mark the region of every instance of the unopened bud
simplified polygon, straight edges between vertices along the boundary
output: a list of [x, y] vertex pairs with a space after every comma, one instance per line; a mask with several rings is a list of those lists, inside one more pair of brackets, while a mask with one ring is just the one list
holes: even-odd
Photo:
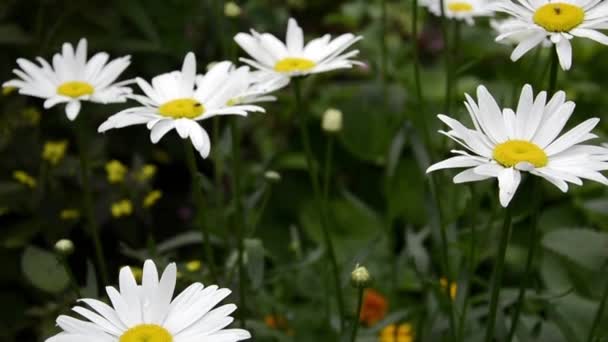
[[354, 270], [352, 271], [351, 276], [351, 281], [353, 285], [354, 286], [358, 288], [363, 288], [368, 286], [371, 281], [371, 277], [366, 267], [357, 264]]
[[271, 182], [278, 182], [281, 180], [281, 176], [277, 171], [271, 170], [269, 170], [264, 173], [264, 177], [267, 178], [265, 179]]
[[343, 114], [340, 110], [332, 108], [328, 108], [324, 113], [322, 119], [322, 129], [327, 132], [333, 133], [338, 132], [342, 129], [342, 118]]
[[230, 17], [238, 17], [241, 13], [241, 9], [235, 2], [231, 1], [230, 1], [226, 3], [225, 2], [224, 11], [225, 16]]
[[68, 239], [62, 239], [58, 241], [57, 241], [54, 247], [56, 252], [58, 253], [66, 256], [72, 254], [74, 250], [74, 245], [72, 241]]

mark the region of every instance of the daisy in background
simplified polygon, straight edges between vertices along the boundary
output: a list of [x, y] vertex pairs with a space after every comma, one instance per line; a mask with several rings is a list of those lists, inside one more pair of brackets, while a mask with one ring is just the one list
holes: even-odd
[[521, 173], [526, 172], [543, 178], [556, 186], [563, 192], [568, 192], [568, 183], [582, 185], [582, 179], [592, 180], [608, 185], [608, 179], [599, 172], [608, 169], [608, 149], [598, 146], [581, 144], [586, 141], [598, 137], [590, 132], [600, 121], [596, 118], [588, 119], [560, 136], [575, 107], [574, 101], [566, 101], [566, 94], [560, 90], [547, 102], [547, 92], [541, 92], [534, 98], [531, 85], [525, 85], [522, 90], [516, 112], [509, 108], [501, 110], [492, 96], [484, 86], [477, 87], [477, 104], [467, 93], [465, 105], [471, 117], [475, 129], [467, 128], [458, 121], [445, 115], [438, 115], [439, 119], [451, 128], [448, 132], [439, 131], [467, 149], [451, 151], [457, 155], [428, 167], [427, 172], [449, 168], [467, 168], [452, 179], [456, 183], [479, 181], [491, 178], [498, 178], [500, 204], [506, 208], [514, 195], [521, 181]]
[[588, 38], [608, 46], [608, 37], [597, 30], [608, 29], [608, 2], [600, 0], [564, 0], [560, 1], [542, 0], [519, 0], [519, 3], [508, 1], [498, 1], [494, 3], [495, 10], [509, 14], [516, 22], [509, 26], [507, 30], [497, 37], [495, 41], [501, 41], [515, 35], [521, 40], [511, 55], [511, 60], [516, 61], [533, 48], [542, 43], [548, 38], [555, 45], [560, 65], [563, 70], [569, 70], [572, 63], [572, 47], [570, 41], [575, 37]]
[[260, 70], [289, 77], [320, 73], [338, 69], [352, 68], [353, 65], [363, 65], [363, 63], [350, 59], [358, 55], [358, 50], [344, 52], [363, 37], [349, 33], [341, 35], [333, 39], [328, 34], [304, 44], [304, 36], [302, 28], [298, 25], [295, 19], [289, 18], [286, 37], [286, 43], [282, 42], [272, 34], [266, 33], [259, 33], [252, 29], [251, 34], [243, 33], [238, 33], [234, 38], [237, 44], [254, 59], [242, 58], [240, 60]]
[[135, 80], [145, 95], [130, 95], [129, 97], [139, 102], [141, 106], [126, 109], [110, 117], [97, 129], [100, 133], [108, 130], [138, 124], [145, 124], [151, 131], [150, 136], [152, 143], [156, 143], [168, 132], [175, 128], [182, 139], [189, 138], [195, 148], [203, 158], [208, 157], [210, 150], [210, 141], [207, 133], [197, 122], [216, 116], [231, 114], [245, 116], [250, 112], [264, 112], [264, 108], [246, 103], [273, 100], [264, 94], [284, 86], [286, 82], [277, 78], [265, 78], [261, 80], [260, 76], [252, 76], [248, 66], [235, 68], [231, 62], [218, 62], [204, 75], [196, 75], [196, 56], [190, 52], [186, 56], [181, 70], [163, 74], [153, 78], [151, 84], [139, 77]]
[[52, 65], [41, 57], [35, 58], [39, 65], [22, 58], [18, 59], [17, 63], [21, 69], [12, 70], [19, 78], [4, 83], [3, 88], [14, 87], [18, 89], [21, 94], [45, 99], [44, 108], [48, 109], [60, 103], [66, 103], [65, 111], [69, 120], [74, 120], [80, 112], [81, 106], [81, 101], [87, 101], [106, 104], [107, 103], [126, 102], [126, 95], [131, 93], [131, 88], [124, 86], [131, 81], [113, 83], [130, 64], [130, 56], [126, 56], [112, 60], [108, 64], [109, 56], [106, 52], [99, 52], [87, 61], [87, 40], [82, 38], [75, 49], [70, 43], [63, 43], [62, 52], [54, 55], [52, 61]]
[[141, 285], [137, 284], [134, 274], [129, 267], [122, 267], [119, 277], [119, 290], [111, 286], [105, 287], [112, 307], [99, 300], [87, 298], [78, 300], [83, 306], [75, 306], [72, 310], [87, 320], [82, 320], [61, 314], [57, 319], [57, 325], [64, 331], [50, 338], [45, 342], [70, 342], [79, 341], [102, 342], [187, 342], [196, 341], [219, 342], [233, 342], [251, 338], [249, 331], [239, 329], [224, 329], [234, 321], [230, 314], [238, 308], [232, 303], [213, 308], [230, 294], [230, 290], [213, 285], [205, 287], [200, 283], [194, 283], [173, 299], [173, 295], [176, 283], [176, 264], [172, 263], [167, 266], [159, 280], [157, 268], [151, 260], [147, 260], [144, 264]]
[[[473, 25], [475, 17], [493, 16], [493, 12], [489, 5], [489, 0], [443, 0], [444, 11], [443, 12], [446, 18], [465, 21], [469, 25]], [[427, 8], [430, 12], [436, 16], [442, 16], [441, 5], [441, 0], [421, 0], [421, 5]]]

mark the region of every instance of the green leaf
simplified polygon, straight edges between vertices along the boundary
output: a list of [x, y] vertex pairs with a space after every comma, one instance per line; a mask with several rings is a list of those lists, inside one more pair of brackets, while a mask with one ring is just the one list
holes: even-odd
[[23, 273], [33, 286], [41, 290], [52, 293], [58, 293], [64, 290], [69, 284], [69, 276], [54, 254], [34, 246], [29, 246], [24, 251], [21, 264]]
[[594, 231], [587, 229], [560, 229], [551, 232], [545, 235], [542, 240], [542, 245], [546, 248], [567, 258], [579, 265], [593, 271], [597, 271], [604, 265], [608, 258], [607, 249], [608, 251], [608, 234]]

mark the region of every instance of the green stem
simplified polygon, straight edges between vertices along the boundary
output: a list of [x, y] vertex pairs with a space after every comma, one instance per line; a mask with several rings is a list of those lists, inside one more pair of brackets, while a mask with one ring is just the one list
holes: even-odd
[[70, 281], [70, 285], [79, 299], [83, 297], [81, 293], [80, 288], [78, 284], [70, 266], [65, 255], [57, 254], [56, 256], [58, 261], [62, 264], [63, 267], [67, 274]]
[[505, 257], [507, 247], [510, 233], [511, 223], [511, 211], [508, 206], [505, 210], [505, 215], [501, 234], [499, 242], [499, 248], [493, 276], [491, 295], [487, 326], [486, 327], [485, 342], [492, 342], [494, 339], [494, 331], [500, 291], [502, 280]]
[[359, 288], [357, 292], [358, 297], [357, 300], [357, 305], [354, 318], [352, 328], [351, 337], [350, 341], [355, 342], [359, 325], [359, 320], [363, 299], [364, 287], [359, 287]]
[[470, 185], [471, 199], [469, 210], [471, 216], [470, 229], [469, 261], [468, 270], [468, 285], [467, 283], [468, 290], [464, 297], [463, 310], [460, 316], [458, 330], [458, 341], [462, 341], [464, 338], [465, 316], [466, 317], [470, 299], [470, 289], [475, 272], [476, 258], [476, 231], [477, 213], [479, 210], [479, 202], [476, 197], [474, 186]]
[[[224, 194], [223, 189], [222, 179], [223, 175], [223, 160], [220, 154], [219, 149], [215, 149], [213, 157], [214, 174], [214, 178], [216, 198], [216, 206], [219, 213], [223, 208], [223, 204], [224, 200], [223, 195]], [[220, 141], [220, 134], [221, 130], [220, 123], [220, 117], [214, 117], [212, 126], [213, 132], [213, 141], [218, 142]], [[223, 218], [223, 214], [219, 216]], [[221, 225], [224, 222], [220, 222]]]
[[387, 22], [386, 24], [387, 18], [387, 11], [386, 0], [381, 0], [381, 28], [380, 32], [381, 34], [380, 41], [381, 67], [381, 78], [383, 93], [386, 101], [386, 94], [387, 72], [387, 47], [386, 40]]
[[415, 91], [419, 109], [421, 109], [423, 105], [423, 98], [421, 82], [420, 71], [420, 63], [419, 56], [420, 54], [418, 40], [418, 15], [419, 11], [418, 6], [418, 0], [412, 0], [412, 22], [411, 31], [413, 47], [413, 66], [415, 87]]
[[332, 134], [328, 138], [328, 142], [326, 146], [325, 161], [325, 170], [323, 180], [323, 200], [328, 203], [330, 183], [331, 179], [331, 175], [333, 156], [333, 150], [334, 138]]
[[447, 19], [445, 15], [445, 0], [440, 0], [440, 9], [441, 13], [440, 22], [440, 27], [442, 35], [444, 46], [444, 60], [446, 73], [445, 90], [445, 96], [444, 113], [450, 113], [451, 99], [451, 90], [452, 74], [450, 50], [450, 46], [448, 34], [447, 29]]
[[94, 211], [92, 189], [90, 183], [90, 168], [89, 164], [86, 138], [87, 134], [84, 118], [80, 118], [76, 125], [78, 126], [76, 134], [79, 146], [80, 165], [81, 179], [82, 183], [84, 200], [83, 202], [85, 213], [89, 227], [89, 233], [92, 238], [94, 246], [98, 269], [103, 287], [108, 283], [107, 269], [98, 227]]
[[550, 70], [549, 81], [548, 95], [550, 96], [553, 95], [556, 89], [557, 83], [557, 77], [559, 65], [558, 57], [556, 49], [552, 49], [552, 53]]
[[600, 324], [600, 322], [604, 314], [604, 312], [608, 298], [608, 281], [606, 281], [605, 288], [603, 293], [601, 302], [600, 303], [598, 308], [586, 341], [589, 342], [593, 342], [593, 339], [595, 335], [595, 332]]
[[272, 190], [272, 186], [268, 184], [264, 190], [264, 193], [259, 208], [251, 220], [249, 224], [249, 230], [247, 233], [248, 236], [254, 235], [260, 220], [263, 216], [268, 205], [271, 196]]
[[526, 285], [528, 284], [537, 243], [536, 238], [537, 222], [536, 213], [532, 219], [532, 225], [530, 231], [528, 251], [524, 274], [523, 278], [521, 281], [517, 300], [507, 340], [505, 341], [511, 342], [515, 334], [523, 304], [525, 297]]
[[[241, 188], [241, 166], [240, 162], [241, 154], [240, 150], [241, 138], [240, 130], [236, 121], [232, 119], [231, 123], [232, 143], [233, 178], [232, 176], [236, 208], [235, 214], [237, 218], [236, 222], [237, 246], [238, 280], [239, 278], [239, 299], [240, 307], [242, 312], [246, 312], [246, 297], [245, 293], [246, 285], [246, 278], [243, 254], [244, 256], [244, 232], [245, 226], [244, 213]], [[240, 321], [241, 328], [246, 328], [245, 317], [242, 314]]]
[[186, 162], [191, 176], [192, 188], [196, 208], [195, 221], [199, 226], [202, 235], [204, 252], [206, 257], [206, 262], [209, 266], [210, 273], [212, 282], [217, 284], [218, 280], [211, 243], [210, 235], [207, 227], [204, 222], [203, 213], [205, 209], [205, 205], [201, 179], [201, 175], [199, 174], [196, 162], [196, 156], [194, 150], [194, 148], [189, 141], [184, 141]]
[[339, 316], [341, 331], [344, 330], [344, 315], [345, 311], [340, 278], [340, 273], [334, 248], [329, 231], [329, 227], [327, 218], [326, 203], [323, 199], [310, 144], [310, 140], [306, 124], [306, 112], [301, 97], [300, 80], [295, 77], [292, 81], [297, 111], [300, 116], [299, 121], [301, 140], [305, 152], [308, 168], [310, 180], [312, 184], [318, 213], [321, 221], [321, 227], [327, 250], [328, 256], [332, 270], [335, 290], [335, 294], [338, 306]]

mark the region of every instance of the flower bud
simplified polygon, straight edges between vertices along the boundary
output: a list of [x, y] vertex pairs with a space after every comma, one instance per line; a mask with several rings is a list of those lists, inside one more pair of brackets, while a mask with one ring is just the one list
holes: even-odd
[[265, 177], [267, 181], [275, 183], [280, 181], [281, 180], [281, 176], [277, 171], [271, 170], [269, 170], [264, 173], [264, 177]]
[[241, 13], [242, 12], [240, 7], [234, 2], [230, 1], [226, 3], [225, 2], [224, 11], [225, 16], [230, 17], [238, 17]]
[[332, 133], [339, 132], [342, 128], [342, 118], [343, 114], [340, 110], [333, 108], [328, 108], [324, 113], [322, 119], [322, 129], [327, 132]]
[[351, 276], [351, 282], [354, 287], [361, 288], [367, 287], [371, 281], [371, 277], [369, 272], [366, 267], [357, 264], [354, 270], [352, 271]]
[[74, 245], [72, 241], [68, 239], [61, 239], [55, 243], [54, 250], [58, 253], [65, 256], [72, 254], [74, 250]]

